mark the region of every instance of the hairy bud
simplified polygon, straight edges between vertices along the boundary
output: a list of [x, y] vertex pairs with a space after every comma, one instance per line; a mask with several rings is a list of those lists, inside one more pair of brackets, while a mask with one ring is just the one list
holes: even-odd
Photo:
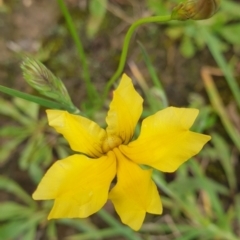
[[58, 78], [40, 62], [37, 60], [26, 57], [21, 66], [23, 73], [24, 77], [28, 84], [38, 91], [41, 94], [48, 97], [49, 98], [56, 100], [56, 101], [68, 106], [70, 108], [74, 108], [73, 104], [69, 95], [62, 81]]

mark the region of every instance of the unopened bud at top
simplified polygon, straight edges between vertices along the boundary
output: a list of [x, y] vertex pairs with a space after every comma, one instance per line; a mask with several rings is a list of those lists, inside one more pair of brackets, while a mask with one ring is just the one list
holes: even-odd
[[219, 7], [220, 3], [220, 0], [188, 0], [185, 2], [181, 3], [174, 8], [172, 12], [171, 18], [175, 20], [186, 20], [190, 19], [195, 20], [200, 20], [207, 19], [214, 15], [217, 11]]

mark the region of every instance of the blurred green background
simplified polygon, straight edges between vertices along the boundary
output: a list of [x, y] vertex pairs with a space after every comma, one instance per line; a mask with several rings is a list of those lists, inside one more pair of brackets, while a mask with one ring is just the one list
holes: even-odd
[[[33, 201], [31, 195], [45, 172], [54, 161], [68, 156], [71, 152], [65, 140], [54, 132], [47, 124], [44, 108], [27, 101], [0, 93], [0, 240], [92, 240], [96, 239], [123, 240], [240, 240], [240, 73], [240, 4], [238, 0], [222, 0], [218, 13], [210, 19], [201, 21], [172, 21], [166, 24], [149, 24], [139, 27], [134, 35], [130, 45], [125, 71], [133, 80], [135, 87], [145, 100], [143, 118], [167, 106], [194, 107], [201, 111], [193, 130], [211, 135], [212, 139], [197, 156], [185, 163], [175, 174], [165, 174], [155, 171], [153, 177], [158, 187], [163, 203], [164, 211], [161, 216], [148, 215], [143, 226], [139, 232], [135, 232], [122, 224], [115, 212], [111, 203], [107, 203], [103, 210], [87, 219], [67, 219], [47, 221], [47, 216], [52, 205], [51, 201]], [[149, 16], [170, 14], [173, 7], [181, 1], [172, 0], [65, 0], [67, 11], [73, 22], [69, 22], [61, 1], [35, 0], [0, 0], [0, 84], [12, 88], [38, 96], [37, 92], [24, 81], [20, 67], [23, 57], [27, 55], [41, 61], [57, 76], [63, 80], [75, 105], [81, 109], [85, 114], [103, 126], [111, 97], [111, 90], [102, 108], [96, 108], [86, 89], [86, 78], [90, 78], [91, 84], [99, 95], [103, 92], [106, 84], [117, 68], [125, 34], [132, 22], [140, 18]], [[74, 37], [79, 38], [85, 53], [82, 57]]]

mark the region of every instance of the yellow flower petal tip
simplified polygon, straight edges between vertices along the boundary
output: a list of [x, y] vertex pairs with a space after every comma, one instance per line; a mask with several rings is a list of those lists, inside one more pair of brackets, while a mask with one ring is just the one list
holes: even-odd
[[[130, 78], [125, 73], [121, 79], [120, 84], [114, 92], [112, 101], [106, 118], [107, 126], [106, 130], [99, 127], [97, 123], [81, 116], [70, 114], [66, 111], [56, 110], [47, 110], [49, 125], [66, 138], [71, 148], [78, 153], [54, 163], [46, 173], [33, 194], [33, 199], [38, 200], [54, 199], [54, 205], [47, 219], [60, 218], [85, 218], [96, 212], [110, 199], [123, 223], [135, 230], [139, 230], [143, 224], [146, 213], [162, 214], [162, 205], [157, 187], [151, 178], [152, 171], [143, 169], [138, 165], [143, 164], [165, 172], [175, 171], [178, 167], [201, 150], [205, 143], [210, 140], [210, 136], [190, 131], [199, 111], [195, 109], [168, 107], [143, 120], [139, 137], [133, 141], [132, 139], [136, 125], [141, 115], [143, 99], [135, 90]], [[110, 186], [117, 175], [117, 182], [110, 190]]]
[[46, 110], [47, 115], [49, 124], [51, 126], [57, 126], [61, 127], [63, 123], [62, 120], [65, 117], [63, 116], [67, 113], [65, 111], [57, 110]]

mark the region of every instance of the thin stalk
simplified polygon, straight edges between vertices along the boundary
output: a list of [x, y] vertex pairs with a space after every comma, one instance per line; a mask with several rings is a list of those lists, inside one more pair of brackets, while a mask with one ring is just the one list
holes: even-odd
[[124, 40], [122, 52], [120, 57], [120, 61], [117, 69], [113, 76], [111, 77], [106, 86], [103, 93], [102, 97], [102, 101], [104, 101], [111, 87], [121, 74], [124, 68], [126, 61], [128, 51], [131, 38], [133, 34], [137, 27], [144, 24], [157, 22], [158, 23], [167, 22], [171, 20], [171, 15], [168, 15], [164, 16], [156, 16], [144, 18], [138, 20], [131, 25], [126, 34]]
[[97, 97], [99, 97], [95, 87], [94, 86], [91, 82], [88, 65], [87, 62], [86, 54], [85, 54], [83, 46], [79, 37], [75, 26], [71, 16], [64, 2], [64, 0], [57, 0], [60, 8], [65, 19], [71, 35], [75, 43], [80, 60], [82, 65], [83, 77], [86, 85], [88, 98], [89, 98], [91, 102]]
[[[156, 87], [161, 91], [161, 98], [162, 102], [161, 104], [161, 108], [166, 108], [168, 105], [168, 101], [167, 96], [163, 87], [160, 80], [159, 79], [155, 70], [147, 53], [143, 45], [139, 42], [138, 43], [142, 51], [142, 54], [146, 65], [151, 78], [154, 85]], [[153, 98], [152, 99], [155, 101]]]
[[236, 130], [228, 117], [228, 115], [225, 110], [224, 107], [223, 103], [219, 94], [217, 90], [213, 80], [207, 68], [204, 68], [201, 73], [204, 83], [206, 89], [211, 102], [214, 108], [218, 114], [228, 134], [240, 152], [240, 135], [237, 130]]
[[2, 92], [9, 95], [13, 97], [17, 97], [28, 101], [33, 102], [40, 105], [41, 106], [48, 108], [57, 109], [62, 109], [63, 107], [64, 106], [60, 103], [55, 102], [47, 99], [35, 96], [10, 88], [0, 85], [0, 92]]

